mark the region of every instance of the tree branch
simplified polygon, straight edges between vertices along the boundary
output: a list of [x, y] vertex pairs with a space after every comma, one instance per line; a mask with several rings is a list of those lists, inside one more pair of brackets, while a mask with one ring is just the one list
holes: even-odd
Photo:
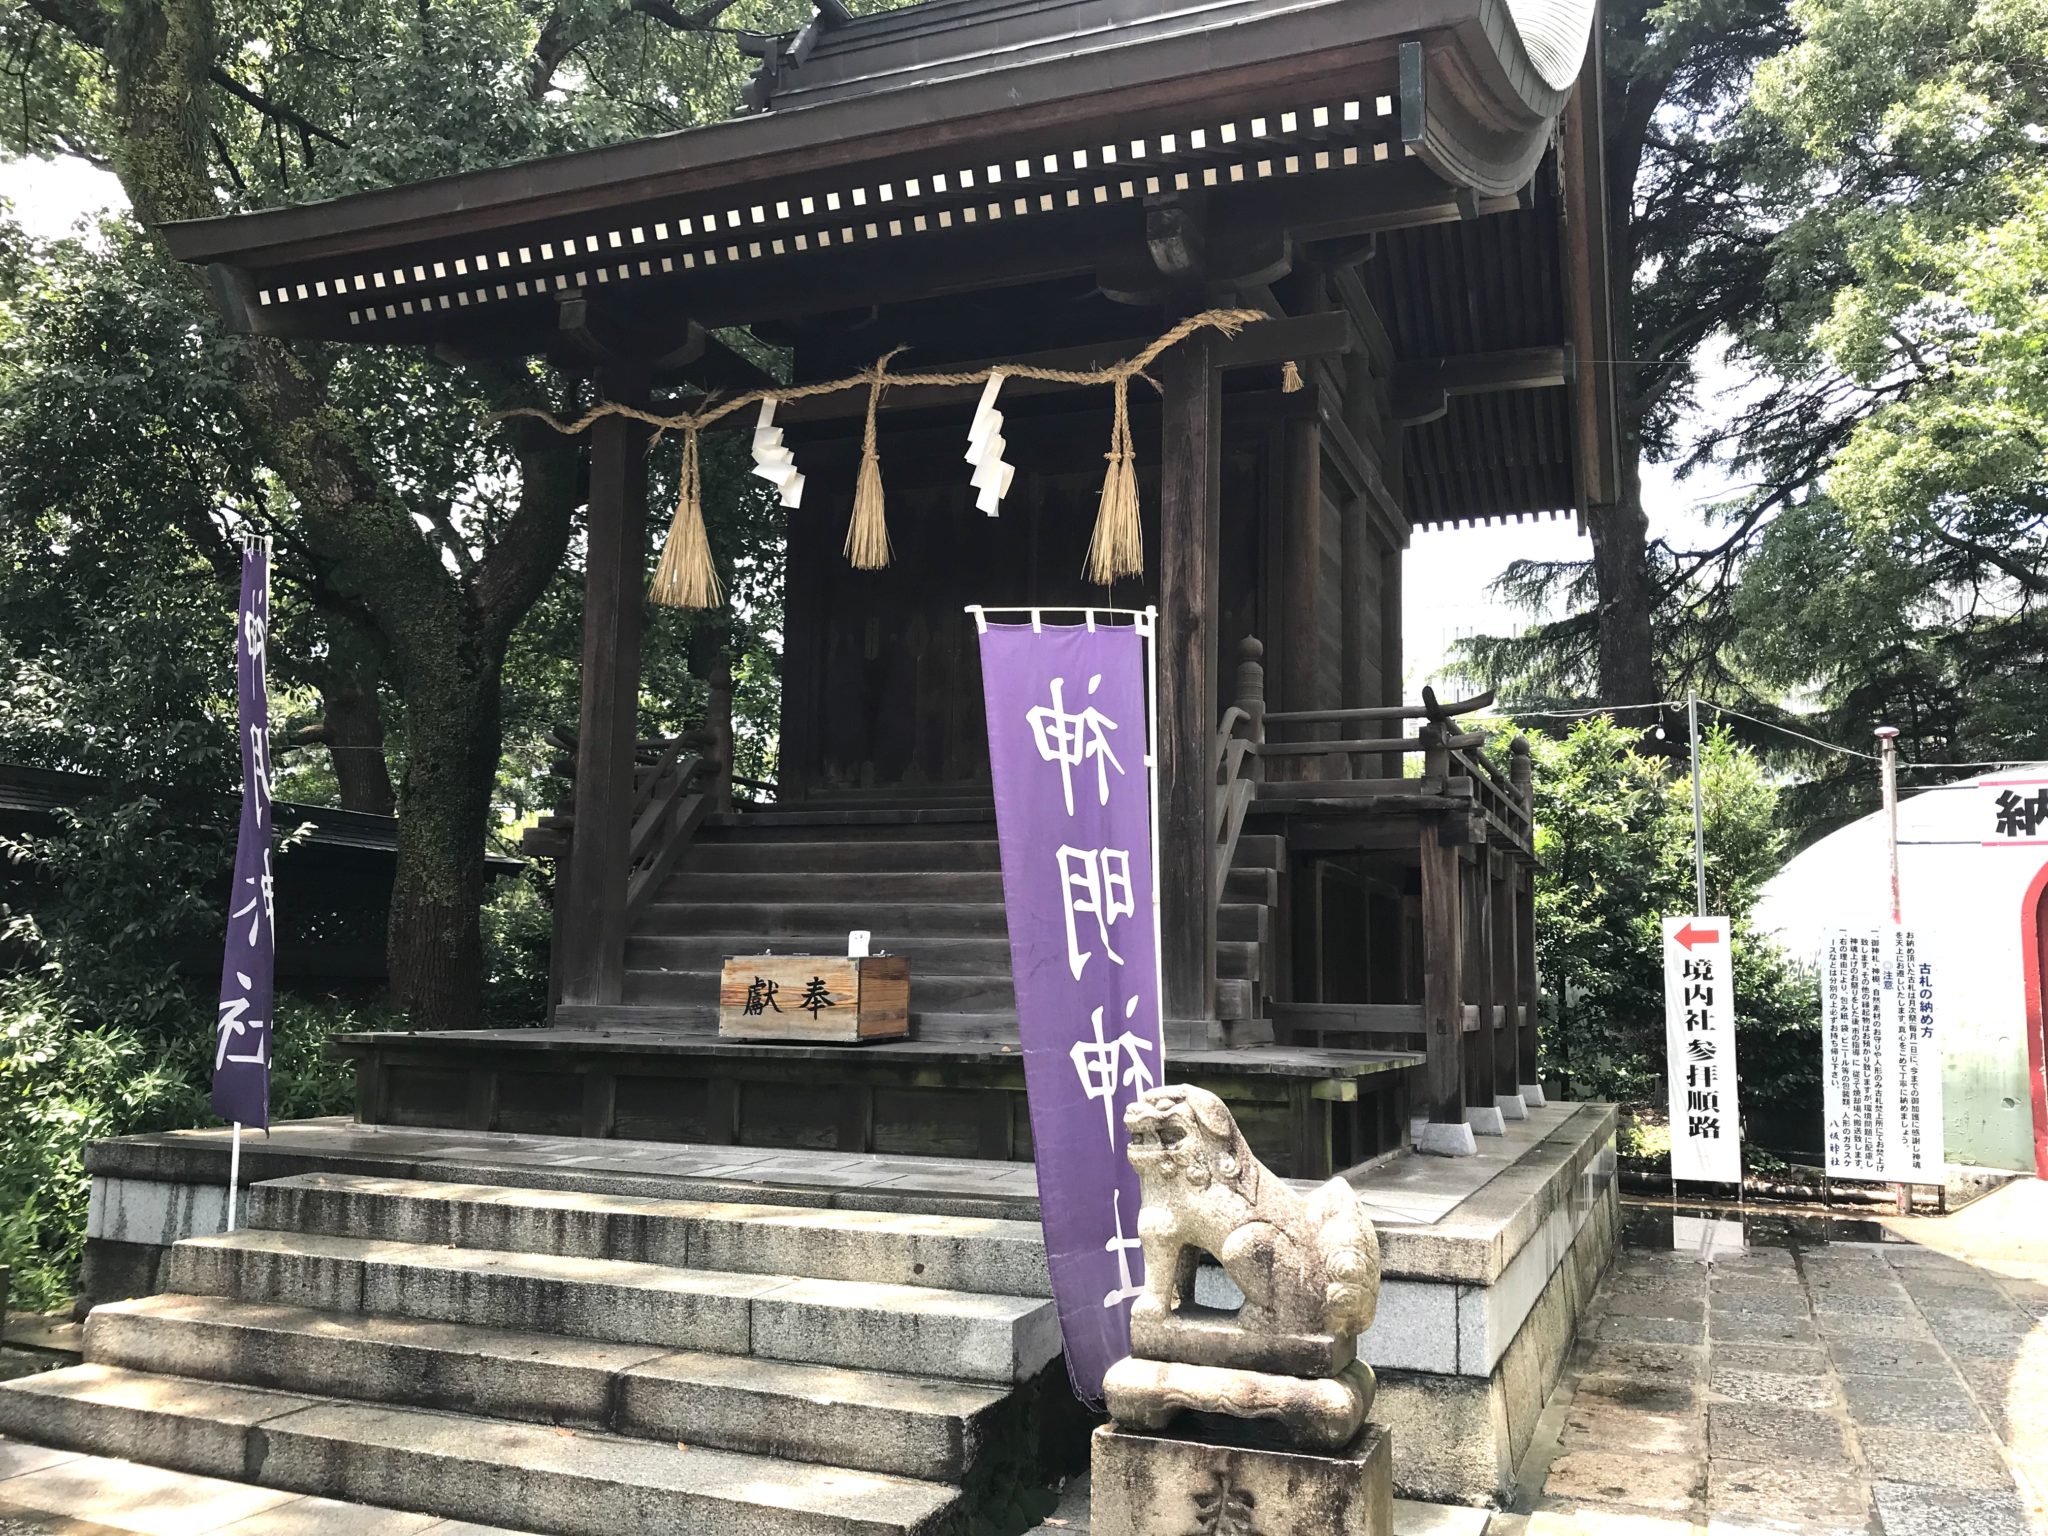
[[553, 87], [555, 74], [565, 59], [579, 47], [633, 15], [643, 16], [678, 32], [707, 32], [737, 0], [708, 0], [693, 10], [683, 10], [668, 0], [629, 0], [611, 15], [594, 22], [586, 16], [579, 21], [558, 11], [551, 13], [540, 29], [534, 48], [527, 90], [531, 100], [541, 101]]
[[353, 148], [350, 144], [297, 111], [239, 82], [217, 63], [208, 69], [209, 81], [276, 123], [283, 123], [295, 128], [302, 135], [317, 138], [344, 150]]

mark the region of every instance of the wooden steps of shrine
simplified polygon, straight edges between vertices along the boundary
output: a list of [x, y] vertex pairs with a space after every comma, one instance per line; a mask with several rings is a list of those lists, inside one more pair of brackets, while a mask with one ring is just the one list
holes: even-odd
[[[1011, 956], [1007, 937], [922, 935], [907, 930], [900, 934], [875, 931], [872, 941], [874, 953], [903, 953], [913, 957], [914, 998], [931, 999], [923, 984], [936, 978], [978, 978], [999, 980], [1008, 994]], [[704, 997], [716, 998], [716, 979], [725, 957], [736, 954], [735, 940], [743, 935], [714, 933], [642, 934], [629, 940], [626, 957], [627, 972], [708, 973], [714, 984]], [[1259, 945], [1249, 941], [1223, 941], [1217, 945], [1219, 975], [1255, 979], [1260, 971]], [[798, 935], [773, 945], [774, 952], [828, 954], [843, 951], [846, 936], [843, 932]]]
[[[873, 951], [905, 955], [910, 960], [912, 1032], [922, 1038], [1015, 1041], [1015, 1005], [998, 843], [992, 809], [965, 805], [917, 810], [767, 810], [720, 818], [703, 829], [639, 915], [628, 941], [621, 998], [608, 1009], [659, 1009], [664, 1023], [693, 1035], [714, 1033], [720, 976], [725, 958], [753, 953], [843, 955], [848, 931], [867, 929]], [[1283, 838], [1242, 837], [1218, 912], [1218, 1016], [1233, 1023], [1263, 1018], [1273, 921], [1287, 858]], [[584, 1004], [565, 1004], [556, 1011], [556, 1023], [597, 1022]], [[606, 1013], [606, 1022], [632, 1022], [632, 1014]]]
[[179, 1242], [167, 1256], [167, 1293], [99, 1307], [86, 1323], [84, 1364], [0, 1386], [0, 1433], [37, 1445], [425, 1516], [562, 1536], [648, 1532], [746, 1536], [924, 1536], [1003, 1479], [1043, 1481], [1039, 1441], [1044, 1383], [1057, 1377], [1058, 1332], [1036, 1222], [949, 1216], [928, 1210], [852, 1211], [791, 1204], [681, 1200], [325, 1173], [252, 1186], [246, 1230]]

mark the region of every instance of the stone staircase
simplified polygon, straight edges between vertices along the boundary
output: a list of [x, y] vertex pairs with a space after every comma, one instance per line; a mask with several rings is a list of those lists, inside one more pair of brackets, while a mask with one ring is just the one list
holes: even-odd
[[180, 1242], [170, 1255], [168, 1293], [98, 1307], [86, 1321], [84, 1364], [0, 1386], [0, 1435], [271, 1488], [558, 1536], [924, 1536], [1022, 1527], [1001, 1517], [1019, 1488], [1036, 1482], [1041, 1403], [1067, 1397], [1037, 1224], [917, 1213], [677, 1200], [309, 1173], [251, 1187], [245, 1230]]
[[[764, 952], [843, 954], [849, 930], [870, 929], [874, 949], [911, 957], [914, 1026], [920, 1040], [1016, 1040], [1017, 1029], [996, 830], [991, 813], [969, 809], [908, 813], [763, 811], [722, 818], [703, 827], [639, 916], [628, 942], [623, 1003], [616, 1005], [564, 1005], [557, 1010], [557, 1024], [655, 1024], [684, 1033], [715, 1034], [720, 967], [726, 955]], [[1218, 1015], [1224, 1021], [1261, 1020], [1275, 960], [1274, 931], [1286, 858], [1282, 837], [1241, 837], [1218, 920]]]

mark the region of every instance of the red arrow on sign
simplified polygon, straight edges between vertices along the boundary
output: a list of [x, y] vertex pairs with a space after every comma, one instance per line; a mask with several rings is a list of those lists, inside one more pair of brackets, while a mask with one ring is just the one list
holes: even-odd
[[1722, 937], [1720, 931], [1694, 928], [1689, 922], [1674, 933], [1673, 938], [1689, 951], [1697, 944], [1718, 944]]

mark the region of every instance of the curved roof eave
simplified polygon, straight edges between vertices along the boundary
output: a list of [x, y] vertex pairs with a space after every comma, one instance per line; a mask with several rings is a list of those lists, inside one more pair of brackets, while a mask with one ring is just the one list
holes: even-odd
[[[946, 121], [970, 135], [1087, 104], [1156, 96], [1174, 82], [1283, 71], [1416, 38], [1453, 38], [1454, 47], [1433, 49], [1458, 87], [1434, 93], [1448, 99], [1433, 108], [1419, 155], [1446, 179], [1486, 196], [1516, 192], [1534, 172], [1582, 57], [1596, 0], [1425, 0], [1418, 6], [1379, 0], [1247, 0], [1220, 7], [1207, 0], [1192, 11], [1233, 15], [1225, 26], [1154, 29], [1121, 45], [1096, 32], [1069, 58], [1036, 58], [1007, 69], [970, 64], [942, 79], [898, 80], [863, 94], [718, 122], [661, 136], [305, 204], [166, 225], [166, 239], [179, 259], [243, 267], [287, 264], [337, 244], [400, 247], [449, 220], [470, 228], [552, 216], [561, 210], [667, 195], [682, 185], [745, 178], [767, 164], [847, 160], [920, 142]], [[1130, 67], [1113, 92], [1075, 67], [1090, 55]], [[1245, 40], [1228, 60], [1218, 56], [1222, 37]]]

